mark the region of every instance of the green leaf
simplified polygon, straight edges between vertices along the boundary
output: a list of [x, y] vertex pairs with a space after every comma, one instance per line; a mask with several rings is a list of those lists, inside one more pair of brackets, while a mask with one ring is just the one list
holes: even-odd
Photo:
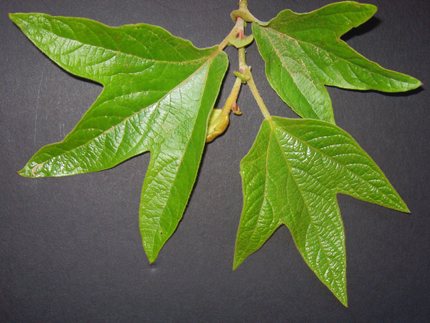
[[241, 162], [241, 174], [243, 179], [244, 199], [244, 206], [237, 237], [234, 264], [235, 269], [251, 254], [261, 247], [280, 225], [285, 224], [290, 230], [298, 249], [307, 263], [319, 278], [336, 296], [346, 307], [347, 303], [346, 282], [346, 262], [344, 229], [336, 197], [337, 193], [347, 194], [359, 199], [409, 213], [408, 208], [375, 163], [359, 146], [349, 134], [332, 124], [324, 121], [309, 119], [287, 119], [274, 117], [264, 121], [253, 146], [248, 154]]
[[305, 118], [314, 118], [334, 123], [334, 119], [331, 100], [324, 85], [335, 86], [346, 89], [365, 90], [375, 90], [387, 92], [394, 92], [407, 91], [419, 87], [421, 82], [412, 77], [385, 69], [361, 56], [339, 38], [351, 29], [360, 25], [373, 16], [377, 9], [375, 6], [353, 2], [341, 2], [331, 4], [312, 12], [298, 15], [290, 10], [281, 11], [277, 17], [267, 23], [253, 23], [252, 28], [260, 52], [266, 63], [266, 74], [270, 84], [284, 101], [299, 115]]
[[73, 130], [62, 142], [42, 147], [18, 174], [28, 177], [63, 176], [103, 170], [112, 167], [136, 155], [150, 150], [151, 157], [142, 191], [139, 220], [144, 247], [150, 261], [154, 261], [163, 245], [175, 230], [187, 204], [197, 173], [205, 141], [208, 118], [220, 89], [221, 82], [228, 65], [227, 56], [216, 47], [205, 49], [196, 49], [190, 42], [173, 36], [162, 28], [145, 24], [129, 25], [113, 28], [94, 21], [79, 18], [52, 17], [45, 14], [11, 14], [11, 18], [35, 45], [60, 66], [72, 74], [101, 83], [104, 87], [101, 94]]

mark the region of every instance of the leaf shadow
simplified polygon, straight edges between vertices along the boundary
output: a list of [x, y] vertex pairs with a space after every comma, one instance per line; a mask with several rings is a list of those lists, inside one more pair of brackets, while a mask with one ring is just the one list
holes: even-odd
[[386, 92], [375, 90], [363, 90], [349, 89], [332, 86], [327, 86], [326, 84], [327, 87], [343, 91], [350, 92], [372, 93], [377, 93], [384, 96], [391, 97], [406, 97], [415, 95], [420, 93], [425, 90], [422, 85], [416, 89], [410, 90], [403, 92]]
[[342, 35], [341, 39], [346, 42], [357, 36], [359, 36], [368, 32], [369, 32], [375, 28], [382, 22], [379, 18], [373, 17], [368, 20], [368, 21], [357, 27], [353, 28], [348, 32], [343, 35]]
[[415, 89], [404, 92], [390, 93], [375, 91], [372, 92], [377, 92], [383, 95], [391, 97], [405, 97], [415, 95], [424, 91], [423, 85], [421, 85], [421, 86]]

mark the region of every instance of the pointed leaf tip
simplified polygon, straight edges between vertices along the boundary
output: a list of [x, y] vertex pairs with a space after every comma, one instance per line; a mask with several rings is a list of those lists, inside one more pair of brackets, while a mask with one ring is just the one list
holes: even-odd
[[242, 263], [244, 260], [245, 259], [241, 259], [239, 260], [235, 251], [233, 266], [233, 271], [237, 269]]

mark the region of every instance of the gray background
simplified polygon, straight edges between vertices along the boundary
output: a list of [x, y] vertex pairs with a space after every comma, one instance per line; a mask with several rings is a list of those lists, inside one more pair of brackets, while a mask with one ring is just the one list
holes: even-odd
[[[429, 93], [425, 85], [429, 83], [429, 3], [425, 1], [368, 1], [380, 7], [375, 17], [343, 38], [361, 54], [385, 67], [412, 75], [425, 83], [421, 89], [404, 94], [347, 91], [329, 87], [337, 124], [350, 133], [382, 169], [413, 212], [409, 215], [340, 195], [338, 199], [344, 220], [346, 235], [349, 308], [344, 308], [308, 268], [298, 252], [286, 227], [281, 227], [260, 250], [248, 258], [236, 271], [232, 271], [235, 237], [242, 207], [242, 192], [239, 165], [241, 158], [249, 151], [263, 118], [246, 85], [243, 89], [238, 102], [243, 112], [241, 117], [233, 116], [227, 133], [206, 147], [200, 172], [186, 212], [177, 230], [162, 250], [156, 262], [150, 266], [143, 251], [138, 225], [138, 209], [141, 187], [150, 154], [136, 157], [110, 170], [65, 178], [27, 179], [15, 174], [40, 147], [63, 139], [101, 92], [101, 86], [74, 77], [60, 69], [38, 50], [7, 17], [7, 12], [43, 12], [48, 14], [91, 18], [113, 26], [141, 22], [162, 26], [177, 36], [188, 38], [198, 47], [207, 47], [219, 43], [233, 26], [229, 13], [236, 8], [237, 0], [211, 1], [184, 0], [154, 1], [15, 0], [0, 2], [0, 113], [0, 322], [425, 322], [430, 320], [429, 255], [430, 210], [429, 203], [429, 136], [430, 130]], [[297, 117], [276, 95], [264, 78], [263, 64], [255, 44], [248, 49], [248, 59], [263, 97], [273, 115]], [[312, 11], [330, 2], [321, 0], [297, 1], [267, 1], [249, 0], [249, 9], [261, 20], [268, 20], [287, 7], [296, 12]], [[232, 73], [237, 67], [236, 51], [227, 47], [231, 62], [218, 105], [222, 105], [234, 81]]]

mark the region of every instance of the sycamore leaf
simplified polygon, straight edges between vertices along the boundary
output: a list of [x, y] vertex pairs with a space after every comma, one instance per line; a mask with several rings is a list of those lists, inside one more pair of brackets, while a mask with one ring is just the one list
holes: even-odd
[[331, 4], [312, 12], [298, 15], [290, 10], [281, 11], [277, 17], [266, 23], [256, 22], [252, 24], [253, 33], [258, 45], [259, 50], [266, 63], [266, 74], [270, 84], [284, 101], [299, 115], [305, 118], [314, 118], [334, 123], [334, 119], [331, 101], [328, 93], [324, 85], [334, 86], [347, 89], [364, 90], [375, 90], [387, 92], [394, 92], [407, 91], [419, 87], [421, 82], [412, 77], [385, 69], [363, 57], [346, 44], [340, 37], [351, 29], [360, 25], [373, 16], [377, 9], [375, 6], [353, 2], [342, 2]]
[[142, 190], [139, 220], [144, 247], [150, 261], [154, 261], [163, 245], [175, 230], [185, 208], [196, 177], [205, 141], [208, 118], [220, 89], [221, 82], [228, 65], [227, 55], [218, 48], [197, 49], [190, 42], [173, 36], [162, 28], [145, 24], [129, 25], [113, 28], [91, 20], [79, 18], [54, 17], [44, 14], [10, 14], [11, 18], [22, 30], [30, 40], [55, 62], [70, 73], [101, 83], [104, 87], [102, 93], [76, 126], [62, 142], [42, 147], [18, 174], [28, 177], [63, 176], [103, 170], [114, 166], [138, 154], [151, 151], [151, 158]]
[[347, 133], [331, 123], [310, 119], [288, 119], [273, 117], [264, 121], [253, 146], [241, 163], [241, 174], [243, 179], [244, 201], [243, 211], [237, 237], [234, 264], [235, 269], [251, 254], [261, 247], [280, 225], [284, 224], [289, 228], [298, 249], [306, 262], [319, 278], [336, 296], [346, 307], [347, 303], [346, 282], [346, 263], [344, 229], [336, 197], [337, 193], [347, 194], [360, 199], [405, 212], [410, 212], [407, 207], [380, 169], [372, 160]]

